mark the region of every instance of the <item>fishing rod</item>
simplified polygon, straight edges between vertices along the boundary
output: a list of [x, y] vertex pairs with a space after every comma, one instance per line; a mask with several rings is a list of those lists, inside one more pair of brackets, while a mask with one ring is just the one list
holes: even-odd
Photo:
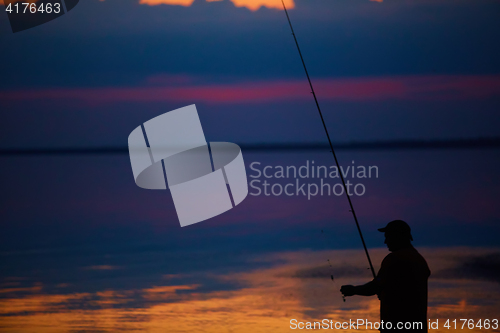
[[[306, 65], [299, 46], [298, 41], [294, 32], [292, 24], [285, 5], [284, 0], [281, 0], [294, 40], [304, 68], [311, 90], [313, 96], [321, 119], [334, 159], [338, 169], [341, 169], [332, 144], [328, 130], [317, 99]], [[374, 279], [376, 276], [369, 254], [355, 211], [349, 194], [345, 183], [344, 176], [340, 172], [340, 177], [351, 209], [349, 210], [351, 211], [357, 227], [364, 249]]]

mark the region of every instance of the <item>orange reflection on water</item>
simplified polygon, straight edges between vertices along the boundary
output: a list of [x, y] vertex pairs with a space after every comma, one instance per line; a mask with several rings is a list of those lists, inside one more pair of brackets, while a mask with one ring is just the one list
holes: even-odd
[[[222, 285], [237, 282], [239, 287], [228, 290], [200, 291], [200, 287], [207, 276], [200, 276], [201, 284], [171, 285], [160, 285], [174, 276], [168, 275], [156, 285], [136, 290], [105, 290], [93, 293], [45, 294], [40, 285], [24, 290], [25, 295], [13, 296], [14, 288], [6, 286], [0, 300], [0, 332], [68, 332], [77, 330], [110, 332], [123, 331], [170, 332], [290, 332], [290, 319], [301, 321], [320, 321], [325, 318], [335, 321], [365, 319], [375, 322], [378, 318], [378, 299], [374, 297], [352, 297], [343, 302], [338, 291], [341, 284], [356, 284], [368, 281], [370, 277], [362, 252], [357, 250], [332, 251], [306, 251], [268, 254], [251, 260], [255, 262], [266, 262], [267, 268], [215, 276]], [[462, 256], [473, 258], [487, 258], [491, 253], [498, 254], [498, 249], [455, 248], [451, 249], [422, 249], [421, 253], [425, 256], [433, 273], [429, 285], [429, 318], [433, 320], [460, 319], [497, 318], [500, 308], [499, 283], [480, 276], [476, 279], [460, 277]], [[388, 253], [384, 248], [371, 251], [374, 262], [378, 263]], [[467, 330], [481, 332], [481, 329]], [[334, 282], [329, 276], [334, 275]]]

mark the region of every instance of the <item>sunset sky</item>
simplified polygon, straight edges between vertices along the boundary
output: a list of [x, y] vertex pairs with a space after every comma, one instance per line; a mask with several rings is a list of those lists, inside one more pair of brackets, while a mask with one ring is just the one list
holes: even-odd
[[[326, 144], [326, 138], [280, 0], [82, 0], [72, 11], [48, 23], [13, 34], [6, 14], [0, 14], [0, 113], [0, 184], [0, 332], [105, 332], [128, 331], [163, 332], [288, 332], [290, 318], [301, 321], [365, 319], [378, 320], [378, 298], [352, 297], [344, 303], [339, 292], [341, 285], [367, 282], [372, 277], [345, 196], [249, 196], [236, 208], [206, 221], [181, 229], [169, 191], [144, 190], [135, 185], [127, 153], [95, 154], [8, 155], [9, 149], [126, 147], [129, 133], [144, 121], [177, 108], [196, 103], [206, 140], [232, 142], [242, 146], [278, 144]], [[289, 13], [334, 143], [498, 138], [500, 125], [500, 2], [496, 0], [287, 0]], [[489, 146], [461, 149], [338, 150], [341, 166], [378, 166], [378, 178], [347, 178], [366, 187], [366, 194], [352, 198], [376, 271], [387, 252], [382, 234], [376, 230], [396, 218], [410, 223], [416, 248], [425, 256], [432, 272], [429, 282], [429, 319], [500, 319], [500, 204], [500, 150]], [[249, 182], [255, 174], [249, 166], [256, 161], [266, 166], [334, 165], [329, 149], [273, 151], [242, 149]], [[270, 183], [285, 184], [296, 179], [269, 179]], [[318, 179], [301, 180], [319, 184]]]

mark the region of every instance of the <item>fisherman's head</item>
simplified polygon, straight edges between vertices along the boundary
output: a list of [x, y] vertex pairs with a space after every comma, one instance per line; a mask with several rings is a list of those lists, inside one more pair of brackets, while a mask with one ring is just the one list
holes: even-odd
[[385, 238], [385, 243], [390, 251], [396, 251], [396, 250], [410, 246], [413, 239], [411, 233], [411, 229], [409, 225], [405, 222], [401, 220], [395, 220], [388, 223], [386, 227], [378, 229], [380, 232], [384, 232]]

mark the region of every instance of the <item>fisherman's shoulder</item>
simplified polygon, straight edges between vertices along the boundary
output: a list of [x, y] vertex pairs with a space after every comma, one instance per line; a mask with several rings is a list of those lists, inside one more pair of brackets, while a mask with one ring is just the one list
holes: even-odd
[[414, 253], [414, 260], [416, 264], [420, 266], [423, 271], [426, 271], [426, 274], [430, 276], [431, 272], [427, 263], [427, 262], [423, 256], [414, 248], [413, 247]]
[[397, 262], [398, 260], [398, 256], [393, 252], [392, 252], [387, 255], [386, 256], [382, 261], [381, 265], [384, 266], [388, 266], [393, 264]]
[[406, 254], [408, 256], [410, 256], [414, 258], [414, 260], [416, 260], [420, 261], [424, 263], [426, 263], [426, 261], [424, 257], [412, 246], [411, 247], [407, 249]]
[[406, 262], [413, 259], [420, 258], [425, 261], [425, 260], [418, 252], [414, 247], [409, 247], [407, 248], [401, 249], [394, 251], [390, 253], [383, 259], [382, 264], [389, 265], [396, 264], [402, 262]]
[[395, 261], [401, 262], [404, 265], [409, 265], [412, 270], [416, 270], [421, 272], [426, 275], [430, 275], [430, 270], [426, 261], [424, 257], [412, 246], [409, 247], [395, 252], [394, 251], [395, 257]]

